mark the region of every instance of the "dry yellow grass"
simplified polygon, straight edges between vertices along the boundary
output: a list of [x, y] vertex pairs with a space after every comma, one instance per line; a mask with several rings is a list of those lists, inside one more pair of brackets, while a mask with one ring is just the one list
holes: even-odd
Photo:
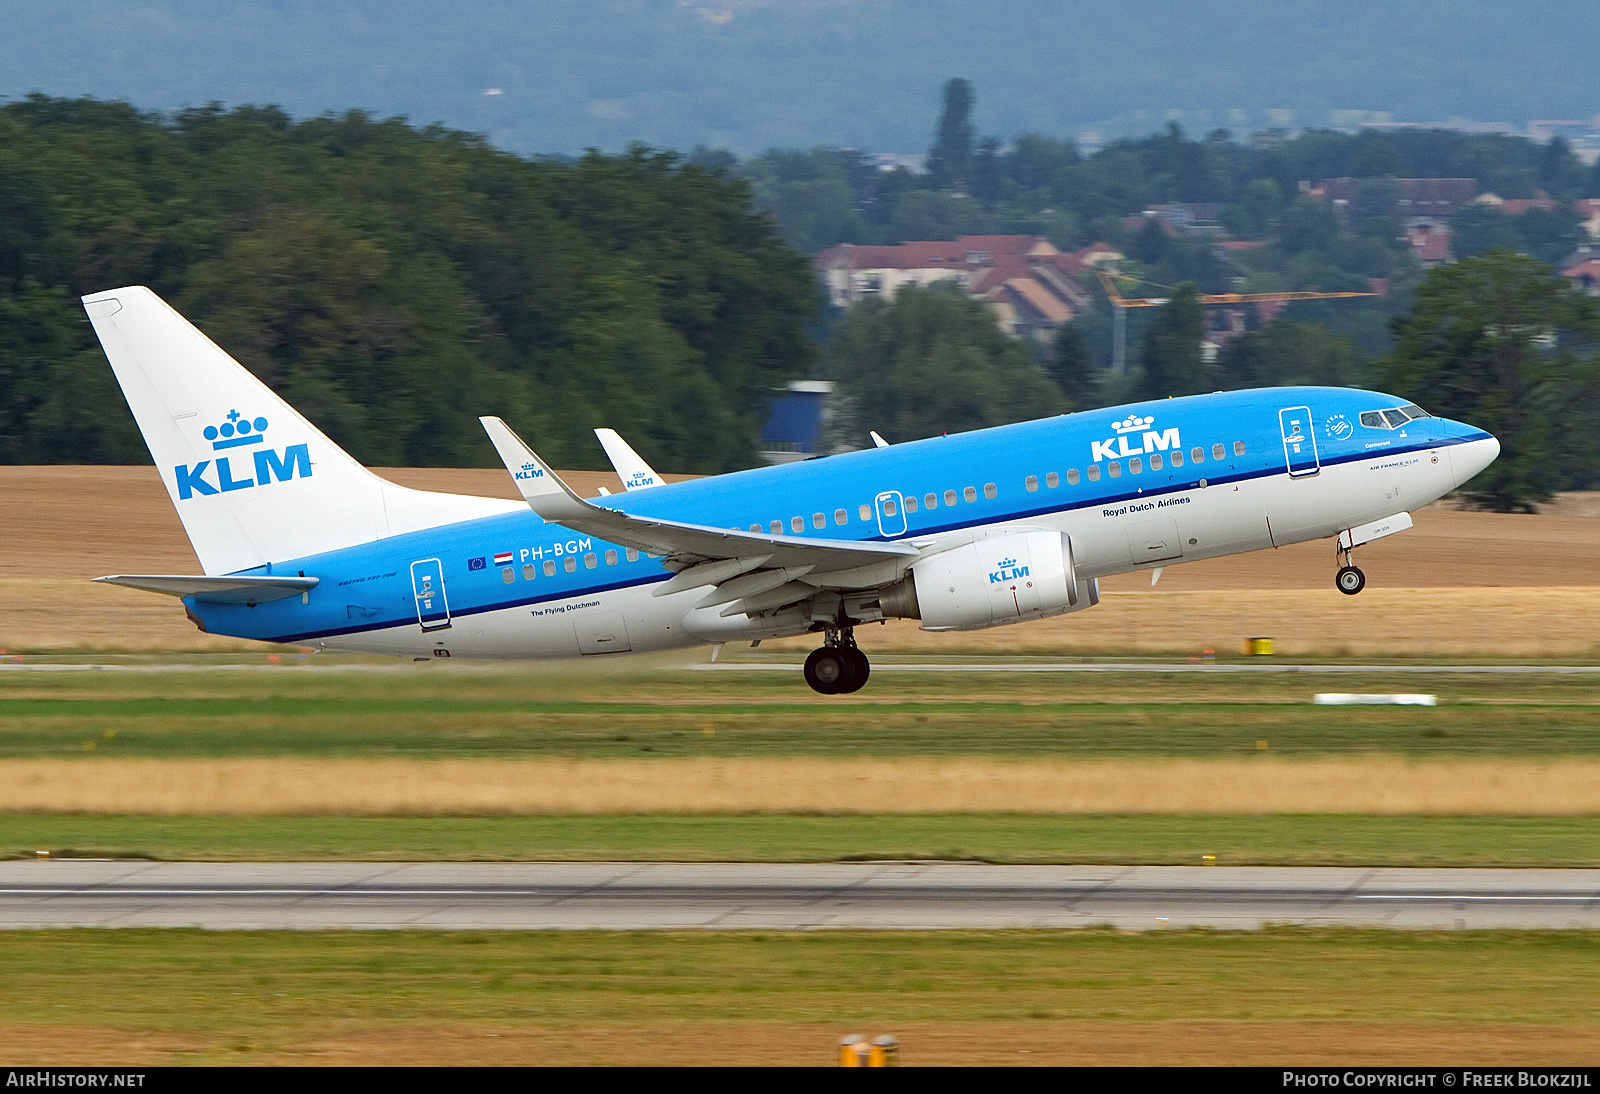
[[[894, 624], [862, 635], [876, 649], [1064, 654], [1235, 649], [1244, 636], [1271, 635], [1285, 654], [1376, 656], [1584, 656], [1600, 647], [1600, 494], [1575, 494], [1535, 516], [1465, 513], [1434, 505], [1417, 514], [1415, 530], [1367, 546], [1357, 553], [1372, 582], [1360, 597], [1343, 597], [1331, 588], [1334, 555], [1327, 541], [1172, 567], [1153, 590], [1142, 572], [1105, 581], [1106, 600], [1095, 610], [1041, 623], [964, 635], [924, 635], [912, 624]], [[88, 578], [107, 573], [196, 573], [198, 566], [153, 467], [0, 467], [0, 502], [8, 516], [0, 525], [0, 649], [260, 650], [260, 644], [204, 635], [193, 628], [172, 598], [89, 584]], [[379, 469], [396, 482], [420, 488], [509, 497], [515, 494], [510, 479], [499, 469]], [[621, 486], [609, 472], [565, 472], [583, 492]]]
[[989, 760], [979, 758], [864, 760], [734, 758], [613, 760], [171, 760], [15, 759], [0, 761], [0, 812], [184, 815], [392, 815], [810, 813], [1118, 813], [1179, 814], [1363, 813], [1381, 815], [1484, 815], [1567, 816], [1600, 814], [1600, 760], [1414, 760], [1375, 756], [1330, 760], [1224, 759]]
[[[1543, 1066], [1588, 1066], [1600, 1053], [1600, 1027], [1488, 1023], [1316, 1021], [1113, 1021], [931, 1022], [885, 1018], [879, 1023], [897, 1033], [902, 1066], [1353, 1066], [1525, 1066], [1533, 1059]], [[374, 1066], [440, 1066], [707, 1065], [832, 1066], [840, 1034], [852, 1031], [837, 1022], [695, 1022], [597, 1025], [463, 1024], [393, 1025], [385, 1029], [326, 1033], [292, 1049], [250, 1061], [279, 1065]], [[228, 1053], [227, 1039], [216, 1035], [69, 1025], [0, 1025], [0, 1037], [12, 1066], [127, 1066], [180, 1064]]]

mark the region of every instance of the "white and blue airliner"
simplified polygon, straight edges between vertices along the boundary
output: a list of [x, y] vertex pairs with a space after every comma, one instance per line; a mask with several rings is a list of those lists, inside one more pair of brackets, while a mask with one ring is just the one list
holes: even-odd
[[823, 642], [806, 660], [805, 680], [822, 694], [859, 690], [870, 671], [854, 629], [892, 618], [918, 619], [927, 631], [964, 631], [1045, 618], [1095, 606], [1104, 576], [1221, 556], [1336, 536], [1337, 588], [1358, 594], [1366, 579], [1350, 562], [1353, 548], [1411, 526], [1410, 512], [1460, 486], [1496, 459], [1500, 443], [1481, 428], [1433, 416], [1401, 397], [1345, 388], [1271, 388], [1168, 399], [1066, 415], [667, 485], [612, 431], [598, 431], [628, 491], [582, 499], [499, 418], [481, 419], [526, 503], [406, 489], [369, 472], [148, 289], [130, 286], [84, 297], [86, 309], [204, 571], [204, 576], [116, 575], [97, 580], [177, 596], [201, 631], [256, 640], [415, 658], [554, 659], [650, 651], [817, 633]]

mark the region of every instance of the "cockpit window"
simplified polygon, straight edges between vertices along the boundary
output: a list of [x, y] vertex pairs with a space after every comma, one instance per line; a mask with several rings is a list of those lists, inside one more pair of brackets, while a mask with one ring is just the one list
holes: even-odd
[[1365, 427], [1381, 429], [1394, 429], [1403, 427], [1408, 421], [1432, 416], [1414, 404], [1408, 404], [1402, 407], [1377, 411], [1362, 412], [1359, 416], [1360, 423]]

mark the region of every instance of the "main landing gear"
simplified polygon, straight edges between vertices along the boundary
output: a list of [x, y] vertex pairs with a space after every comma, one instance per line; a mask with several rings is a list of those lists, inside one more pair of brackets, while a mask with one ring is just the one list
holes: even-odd
[[813, 651], [805, 661], [804, 676], [809, 686], [821, 694], [843, 694], [858, 691], [867, 681], [870, 671], [868, 659], [857, 647], [853, 637], [853, 627], [827, 629], [824, 646]]
[[1339, 591], [1347, 595], [1356, 595], [1364, 589], [1366, 581], [1363, 571], [1354, 565], [1351, 559], [1351, 551], [1340, 546], [1339, 555], [1342, 564], [1336, 573], [1335, 583]]

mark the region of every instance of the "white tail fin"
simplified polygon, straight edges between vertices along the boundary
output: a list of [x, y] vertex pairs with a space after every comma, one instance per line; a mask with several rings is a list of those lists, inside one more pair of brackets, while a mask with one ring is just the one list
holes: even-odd
[[411, 490], [391, 483], [369, 472], [146, 287], [126, 287], [83, 297], [84, 305], [206, 575], [226, 574], [430, 527], [521, 509], [515, 502]]

